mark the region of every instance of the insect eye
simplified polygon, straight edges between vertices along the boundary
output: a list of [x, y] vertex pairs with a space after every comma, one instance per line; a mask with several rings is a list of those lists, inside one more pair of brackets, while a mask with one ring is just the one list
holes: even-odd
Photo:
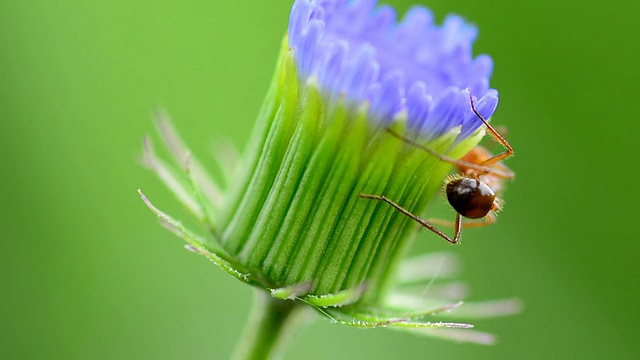
[[491, 188], [480, 180], [469, 178], [460, 178], [449, 181], [446, 186], [447, 199], [452, 207], [460, 214], [465, 217], [472, 219], [479, 219], [485, 217], [491, 210], [496, 196]]

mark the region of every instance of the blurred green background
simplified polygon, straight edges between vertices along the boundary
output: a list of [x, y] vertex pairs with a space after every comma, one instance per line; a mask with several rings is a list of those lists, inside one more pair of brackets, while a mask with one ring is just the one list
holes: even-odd
[[[224, 136], [243, 147], [269, 82], [292, 1], [155, 1], [5, 0], [0, 3], [0, 137], [2, 173], [0, 191], [0, 359], [174, 359], [227, 358], [244, 325], [251, 301], [251, 290], [202, 259], [181, 249], [181, 241], [160, 227], [135, 192], [141, 187], [157, 205], [182, 219], [190, 218], [167, 190], [138, 163], [142, 136], [154, 130], [149, 114], [157, 103], [167, 107], [192, 149], [211, 165], [212, 142]], [[475, 322], [479, 330], [499, 333], [500, 343], [493, 347], [462, 345], [383, 330], [357, 330], [318, 321], [301, 336], [289, 351], [287, 359], [420, 358], [529, 359], [640, 358], [638, 302], [640, 291], [640, 245], [634, 219], [638, 205], [637, 174], [638, 104], [640, 3], [628, 0], [607, 3], [574, 1], [429, 1], [439, 19], [449, 12], [462, 14], [481, 28], [475, 51], [492, 55], [496, 64], [492, 85], [501, 91], [501, 103], [493, 122], [506, 125], [517, 154], [509, 163], [519, 176], [506, 193], [507, 206], [496, 226], [464, 232], [464, 245], [454, 248], [465, 260], [464, 278], [473, 286], [472, 300], [518, 296], [527, 303], [520, 316]], [[451, 248], [426, 231], [417, 239], [416, 251]], [[392, 1], [403, 12], [412, 1]]]

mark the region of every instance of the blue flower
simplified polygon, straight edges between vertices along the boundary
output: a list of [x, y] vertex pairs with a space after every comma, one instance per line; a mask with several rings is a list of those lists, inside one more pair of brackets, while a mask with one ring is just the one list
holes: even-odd
[[490, 118], [498, 105], [498, 92], [488, 86], [493, 64], [488, 55], [472, 56], [472, 44], [477, 35], [476, 27], [465, 22], [460, 16], [449, 15], [440, 26], [436, 25], [429, 9], [419, 6], [412, 8], [401, 22], [397, 22], [395, 10], [389, 6], [376, 6], [377, 0], [297, 0], [292, 7], [288, 32], [290, 46], [293, 50], [301, 78], [315, 78], [326, 97], [335, 98], [344, 95], [351, 104], [369, 103], [370, 117], [386, 125], [398, 114], [406, 111], [409, 128], [416, 130], [428, 140], [439, 137], [455, 127], [462, 126], [456, 142], [460, 142], [476, 131], [483, 124], [470, 109], [469, 92], [476, 97], [476, 108], [486, 118]]
[[[371, 0], [296, 0], [270, 89], [256, 121], [256, 127], [245, 151], [230, 168], [224, 154], [219, 159], [227, 183], [219, 183], [185, 147], [164, 114], [157, 116], [160, 133], [177, 163], [170, 165], [156, 155], [148, 138], [145, 142], [145, 162], [204, 225], [205, 235], [198, 235], [156, 207], [141, 193], [144, 201], [166, 227], [187, 242], [187, 249], [205, 257], [235, 278], [257, 288], [257, 317], [249, 322], [247, 339], [259, 339], [248, 348], [241, 342], [238, 352], [248, 358], [263, 357], [275, 348], [281, 334], [307, 306], [338, 324], [363, 328], [388, 327], [421, 334], [480, 343], [493, 343], [492, 335], [468, 330], [470, 323], [449, 322], [449, 312], [461, 306], [465, 291], [434, 292], [453, 269], [451, 256], [404, 258], [419, 225], [407, 214], [422, 214], [430, 200], [436, 195], [452, 165], [433, 152], [458, 160], [476, 146], [484, 135], [483, 123], [471, 109], [470, 94], [482, 116], [489, 119], [498, 105], [498, 93], [488, 86], [493, 63], [487, 55], [472, 57], [472, 45], [478, 30], [456, 16], [448, 16], [441, 27], [434, 24], [432, 14], [424, 7], [414, 7], [399, 24], [393, 9]], [[520, 303], [514, 300], [465, 305], [460, 314], [464, 317], [507, 315], [519, 311]], [[363, 194], [380, 194], [400, 205], [396, 207], [366, 198]], [[385, 130], [412, 137], [432, 153], [389, 134]], [[437, 275], [425, 270], [438, 267]], [[427, 288], [436, 295], [424, 296]]]

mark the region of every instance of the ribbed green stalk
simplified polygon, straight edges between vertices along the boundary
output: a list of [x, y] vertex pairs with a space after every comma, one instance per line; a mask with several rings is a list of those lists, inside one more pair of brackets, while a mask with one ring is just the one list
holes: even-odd
[[[387, 224], [386, 231], [368, 235], [373, 239], [369, 242], [374, 249], [363, 253], [355, 262], [351, 270], [354, 274], [351, 280], [355, 281], [359, 277], [366, 277], [371, 287], [364, 300], [368, 303], [376, 303], [382, 294], [383, 281], [388, 273], [392, 270], [391, 264], [394, 263], [394, 256], [399, 253], [397, 249], [406, 247], [411, 240], [415, 229], [418, 225], [386, 204], [380, 203], [379, 222]], [[402, 157], [402, 161], [398, 163], [394, 171], [394, 180], [390, 181], [384, 194], [415, 214], [421, 214], [427, 203], [435, 194], [442, 184], [443, 177], [433, 175], [440, 171], [447, 172], [451, 165], [439, 161], [432, 157], [425, 157], [423, 152], [418, 149], [410, 148], [405, 148], [405, 153]], [[428, 144], [436, 151], [445, 152], [455, 138], [456, 130]]]
[[[357, 195], [365, 193], [381, 194], [386, 186], [392, 174], [394, 165], [402, 148], [402, 143], [383, 132], [378, 132], [371, 142], [356, 155], [360, 160], [358, 175], [353, 184], [350, 192], [345, 199], [346, 204], [337, 224], [337, 230], [331, 238], [327, 253], [317, 275], [319, 291], [331, 293], [344, 289], [342, 285], [345, 276], [352, 275], [348, 273], [351, 261], [360, 244], [372, 240], [365, 236], [366, 230], [373, 228], [377, 230], [381, 230], [378, 224], [372, 218], [379, 203], [372, 201], [364, 201]], [[362, 277], [355, 282], [362, 282]]]
[[319, 112], [318, 105], [318, 96], [311, 95], [303, 98], [305, 101], [301, 104], [302, 114], [293, 133], [277, 174], [255, 224], [252, 232], [244, 246], [239, 258], [253, 268], [259, 268], [273, 246], [287, 214], [299, 210], [292, 205], [298, 186], [315, 145], [315, 135], [319, 123], [317, 119]]
[[365, 116], [359, 116], [353, 122], [341, 140], [333, 145], [338, 148], [338, 152], [322, 190], [315, 214], [315, 218], [308, 231], [303, 234], [303, 240], [297, 248], [299, 256], [303, 257], [306, 261], [301, 261], [290, 267], [287, 273], [287, 280], [295, 283], [313, 280], [318, 288], [316, 293], [329, 293], [322, 286], [319, 270], [327, 261], [329, 252], [331, 248], [330, 242], [334, 235], [336, 227], [341, 223], [347, 220], [344, 209], [346, 205], [344, 200], [349, 198], [353, 191], [353, 183], [359, 178], [359, 159], [368, 134]]
[[[222, 242], [228, 252], [253, 273], [261, 274], [273, 288], [304, 283], [313, 283], [312, 293], [319, 295], [334, 293], [366, 283], [369, 289], [362, 302], [371, 305], [381, 299], [392, 268], [407, 247], [416, 224], [387, 204], [358, 197], [360, 193], [385, 195], [416, 214], [420, 214], [441, 185], [450, 165], [391, 136], [368, 117], [366, 103], [357, 108], [350, 104], [327, 101], [313, 79], [301, 81], [297, 76], [291, 50], [286, 50], [282, 56], [275, 80], [262, 114], [271, 116], [261, 127], [253, 141], [261, 145], [252, 147], [244, 179], [239, 179], [238, 191], [232, 192], [225, 207], [228, 221], [223, 228]], [[459, 129], [455, 129], [426, 145], [437, 151], [459, 157], [478, 141], [480, 137], [473, 137], [450, 149]], [[401, 115], [391, 124], [396, 131], [405, 132], [405, 122]]]
[[[310, 221], [318, 216], [328, 215], [331, 204], [327, 199], [328, 195], [327, 187], [336, 176], [334, 165], [343, 165], [338, 172], [339, 177], [343, 177], [345, 168], [350, 167], [342, 161], [334, 161], [338, 151], [336, 144], [340, 143], [346, 130], [346, 115], [343, 107], [339, 107], [333, 115], [333, 121], [326, 129], [305, 171], [298, 189], [298, 194], [307, 194], [296, 196], [282, 228], [277, 238], [269, 257], [265, 262], [265, 266], [272, 277], [279, 278], [284, 277], [289, 274], [305, 274], [301, 266], [312, 267], [313, 257], [306, 262], [296, 262], [295, 266], [287, 266], [291, 254], [294, 250], [298, 257], [306, 257], [315, 251], [309, 249], [316, 246], [313, 241], [292, 241], [292, 239], [318, 239], [312, 235], [318, 224], [325, 221]], [[302, 275], [298, 277], [303, 279], [306, 275]], [[290, 281], [295, 282], [296, 278]]]
[[274, 360], [280, 358], [286, 346], [296, 334], [303, 317], [304, 305], [298, 302], [275, 299], [263, 290], [257, 289], [253, 309], [241, 340], [237, 345], [233, 358], [235, 360]]
[[[255, 173], [262, 155], [262, 150], [265, 146], [267, 139], [266, 135], [272, 126], [281, 102], [286, 82], [286, 71], [276, 71], [264, 101], [259, 112], [250, 140], [241, 164], [235, 170], [234, 177], [237, 181], [229, 191], [228, 198], [232, 200], [224, 202], [225, 207], [222, 211], [217, 223], [217, 229], [221, 229], [227, 227], [231, 220], [234, 214], [238, 213], [238, 207], [242, 203], [236, 200], [246, 194], [253, 178], [250, 176]], [[286, 36], [282, 43], [281, 50], [281, 54], [278, 60], [277, 69], [285, 69], [287, 58], [285, 55], [289, 44]], [[222, 242], [226, 238], [223, 234], [217, 234]]]
[[263, 144], [257, 164], [253, 173], [249, 175], [251, 180], [243, 193], [237, 193], [238, 197], [230, 199], [232, 217], [224, 232], [221, 240], [229, 252], [233, 254], [239, 253], [253, 230], [258, 217], [281, 165], [288, 143], [296, 125], [297, 104], [298, 96], [297, 76], [293, 60], [289, 55], [284, 61], [280, 61], [279, 73], [284, 73], [285, 85], [282, 89], [277, 87], [271, 91], [283, 90], [283, 95], [274, 97], [281, 99], [280, 103], [273, 104], [278, 110], [268, 112], [274, 114], [273, 119], [268, 121], [271, 125], [265, 133], [266, 137]]

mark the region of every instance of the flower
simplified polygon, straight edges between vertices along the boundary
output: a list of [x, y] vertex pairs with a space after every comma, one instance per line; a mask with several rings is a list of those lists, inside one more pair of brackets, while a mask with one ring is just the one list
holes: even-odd
[[498, 105], [498, 92], [489, 88], [489, 79], [494, 64], [488, 55], [472, 56], [472, 44], [477, 35], [477, 29], [458, 16], [449, 15], [442, 26], [435, 25], [432, 14], [426, 7], [414, 6], [406, 15], [401, 23], [397, 23], [394, 9], [389, 6], [375, 7], [375, 0], [338, 1], [295, 1], [290, 17], [289, 32], [290, 43], [302, 78], [317, 78], [319, 85], [328, 97], [343, 94], [353, 103], [370, 102], [370, 116], [386, 125], [400, 112], [405, 111], [410, 127], [417, 129], [428, 139], [437, 138], [456, 126], [462, 126], [458, 141], [463, 140], [483, 125], [470, 109], [468, 89], [479, 98], [476, 108], [485, 118], [490, 118]]
[[[292, 8], [290, 22], [272, 84], [260, 113], [250, 144], [237, 169], [226, 171], [233, 180], [226, 188], [210, 178], [196, 159], [191, 157], [164, 114], [157, 116], [161, 135], [185, 172], [174, 169], [155, 155], [149, 140], [145, 140], [145, 161], [203, 223], [208, 232], [206, 237], [198, 236], [152, 205], [142, 193], [143, 199], [167, 227], [187, 242], [187, 249], [203, 255], [239, 280], [269, 292], [268, 310], [289, 314], [294, 307], [309, 306], [337, 323], [360, 327], [392, 327], [438, 336], [485, 343], [493, 339], [487, 334], [472, 332], [431, 333], [432, 328], [470, 328], [470, 324], [432, 320], [432, 316], [447, 313], [460, 305], [461, 293], [426, 298], [407, 289], [415, 285], [423, 287], [448, 274], [419, 273], [434, 263], [432, 258], [404, 261], [404, 256], [418, 224], [384, 203], [359, 198], [359, 193], [385, 194], [413, 213], [421, 213], [438, 190], [451, 165], [392, 136], [384, 129], [402, 133], [439, 153], [458, 159], [476, 145], [484, 134], [484, 127], [469, 105], [470, 92], [476, 97], [476, 109], [488, 119], [497, 108], [498, 92], [488, 87], [493, 64], [487, 55], [472, 57], [472, 44], [478, 30], [455, 15], [447, 17], [442, 26], [435, 25], [430, 11], [423, 7], [415, 7], [397, 24], [394, 10], [370, 0], [296, 0]], [[466, 315], [501, 314], [516, 312], [518, 305], [512, 301], [471, 306]]]

